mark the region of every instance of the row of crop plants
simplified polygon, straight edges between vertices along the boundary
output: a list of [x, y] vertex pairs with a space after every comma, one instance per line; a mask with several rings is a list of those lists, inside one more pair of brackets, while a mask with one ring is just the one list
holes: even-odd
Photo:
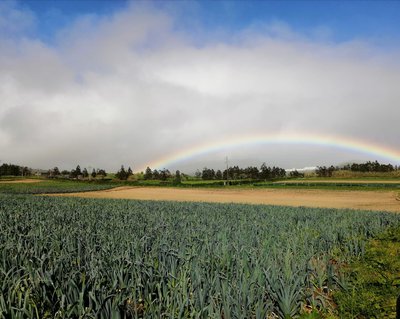
[[76, 192], [95, 191], [109, 189], [120, 185], [117, 184], [112, 184], [106, 181], [106, 182], [99, 181], [95, 182], [68, 181], [58, 180], [45, 180], [34, 183], [0, 183], [0, 194], [36, 194], [59, 193], [71, 193]]
[[400, 216], [394, 214], [345, 210], [299, 208], [230, 204], [184, 203], [117, 200], [99, 200], [0, 195], [0, 318], [255, 318], [291, 318], [305, 312], [326, 308], [332, 302], [331, 290], [338, 287], [346, 288], [346, 279], [340, 271], [340, 266], [350, 257], [363, 254], [365, 247], [365, 239], [378, 233], [389, 226], [399, 224]]

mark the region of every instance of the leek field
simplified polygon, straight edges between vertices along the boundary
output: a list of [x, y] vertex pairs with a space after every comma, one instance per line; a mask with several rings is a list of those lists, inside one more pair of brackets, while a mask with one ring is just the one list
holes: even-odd
[[346, 210], [300, 208], [254, 205], [163, 202], [120, 200], [99, 200], [0, 194], [0, 318], [265, 318], [293, 318], [310, 316], [333, 305], [332, 291], [348, 289], [346, 273], [341, 271], [350, 259], [364, 254], [367, 239], [380, 233], [389, 227], [400, 225], [400, 215], [380, 212], [365, 212]]
[[14, 184], [0, 183], [0, 194], [38, 194], [61, 193], [66, 193], [81, 192], [101, 190], [110, 189], [114, 187], [119, 186], [118, 184], [112, 184], [106, 181], [88, 182], [73, 181], [63, 180], [40, 180], [36, 183], [16, 183]]

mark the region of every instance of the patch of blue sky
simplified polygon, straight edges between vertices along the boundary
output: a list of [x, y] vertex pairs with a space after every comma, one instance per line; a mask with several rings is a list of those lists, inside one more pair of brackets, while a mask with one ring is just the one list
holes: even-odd
[[245, 30], [249, 30], [262, 32], [263, 26], [269, 26], [273, 25], [279, 36], [287, 29], [298, 34], [304, 35], [315, 40], [342, 42], [354, 40], [365, 40], [397, 46], [400, 44], [400, 1], [214, 1], [159, 1], [149, 2], [145, 1], [107, 0], [18, 0], [12, 2], [16, 3], [19, 8], [32, 11], [36, 17], [35, 36], [46, 42], [51, 42], [59, 31], [69, 26], [76, 19], [84, 16], [105, 17], [132, 7], [147, 7], [165, 12], [173, 17], [175, 28], [182, 30], [200, 41], [221, 37], [229, 38]]
[[198, 1], [181, 4], [183, 10], [176, 9], [176, 4], [165, 2], [158, 5], [166, 8], [170, 7], [179, 12], [181, 20], [189, 29], [196, 26], [210, 33], [221, 30], [232, 33], [239, 32], [250, 28], [254, 31], [264, 25], [268, 26], [272, 24], [284, 30], [286, 27], [294, 32], [319, 40], [326, 40], [336, 42], [344, 42], [356, 39], [364, 40], [366, 39], [378, 42], [384, 41], [400, 43], [400, 1]]
[[50, 43], [54, 41], [60, 31], [66, 29], [78, 19], [84, 16], [90, 16], [94, 17], [103, 16], [107, 16], [126, 8], [128, 1], [124, 0], [113, 1], [109, 0], [22, 0], [3, 0], [16, 9], [32, 13], [35, 18], [35, 22], [31, 30], [27, 30], [28, 35], [38, 38], [43, 41]]

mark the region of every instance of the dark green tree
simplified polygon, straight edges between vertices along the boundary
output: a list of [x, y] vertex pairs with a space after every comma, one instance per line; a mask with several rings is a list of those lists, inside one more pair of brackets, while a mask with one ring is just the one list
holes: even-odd
[[292, 170], [289, 174], [289, 177], [294, 178], [300, 178], [304, 177], [304, 173], [301, 173], [296, 170], [293, 171]]
[[260, 168], [260, 178], [264, 180], [270, 179], [271, 177], [271, 168], [269, 167], [267, 167], [266, 163], [263, 163]]
[[85, 178], [87, 178], [89, 175], [88, 171], [85, 167], [82, 171], [82, 176]]
[[60, 174], [60, 172], [58, 168], [58, 167], [54, 167], [52, 171], [52, 175], [57, 176], [61, 175]]
[[155, 169], [152, 174], [154, 180], [160, 180], [160, 173], [159, 171]]
[[244, 169], [244, 174], [242, 174], [244, 178], [251, 179], [259, 179], [259, 171], [257, 167], [250, 166]]
[[324, 166], [318, 166], [316, 170], [316, 173], [318, 177], [332, 177], [333, 172], [335, 171], [335, 167], [333, 166], [328, 167]]
[[160, 175], [160, 179], [164, 181], [165, 181], [172, 176], [171, 175], [171, 174], [169, 170], [164, 168], [165, 169], [161, 170]]
[[128, 174], [123, 165], [121, 165], [121, 169], [116, 173], [116, 177], [121, 180], [126, 180], [128, 178]]
[[174, 184], [176, 185], [181, 184], [182, 180], [181, 174], [179, 170], [177, 170], [175, 174], [175, 177], [173, 183]]
[[151, 180], [153, 178], [153, 174], [151, 169], [148, 167], [147, 167], [144, 174], [144, 179], [147, 180]]
[[107, 176], [105, 175], [107, 175], [105, 170], [103, 169], [98, 169], [97, 171], [97, 175], [101, 176], [103, 178]]
[[127, 173], [128, 177], [132, 175], [133, 175], [133, 173], [131, 167], [128, 167], [128, 169]]
[[202, 179], [205, 180], [211, 180], [215, 179], [215, 173], [214, 169], [209, 169], [206, 167], [205, 167], [202, 172]]
[[32, 174], [31, 170], [27, 167], [23, 167], [22, 170], [22, 176], [28, 176], [32, 175]]
[[23, 172], [23, 168], [17, 165], [11, 164], [7, 164], [5, 163], [0, 166], [0, 175], [15, 176], [20, 176]]
[[70, 174], [70, 178], [76, 178], [81, 175], [82, 175], [82, 173], [81, 169], [79, 165], [77, 165], [76, 169], [72, 169]]

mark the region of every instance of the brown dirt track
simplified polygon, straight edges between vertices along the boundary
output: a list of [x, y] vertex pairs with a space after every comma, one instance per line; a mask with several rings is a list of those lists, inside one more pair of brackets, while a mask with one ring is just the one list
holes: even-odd
[[381, 179], [383, 180], [375, 179], [368, 180], [366, 179], [332, 179], [326, 180], [308, 179], [310, 180], [304, 179], [306, 180], [291, 180], [275, 182], [277, 184], [294, 184], [292, 183], [298, 184], [305, 183], [303, 184], [312, 183], [328, 183], [332, 184], [336, 183], [361, 184], [398, 184], [400, 183], [400, 179], [390, 180]]
[[17, 179], [15, 180], [3, 180], [5, 181], [0, 180], [0, 184], [7, 184], [22, 183], [26, 184], [27, 183], [35, 183], [42, 182], [42, 180], [36, 179]]
[[227, 203], [227, 202], [276, 205], [317, 207], [340, 208], [346, 208], [368, 210], [379, 210], [396, 212], [400, 212], [400, 200], [398, 192], [390, 191], [339, 191], [323, 190], [271, 189], [191, 189], [148, 187], [118, 187], [111, 190], [66, 194], [60, 196], [75, 196], [89, 198], [137, 199], [144, 200], [160, 200], [183, 201], [212, 202], [218, 202]]

